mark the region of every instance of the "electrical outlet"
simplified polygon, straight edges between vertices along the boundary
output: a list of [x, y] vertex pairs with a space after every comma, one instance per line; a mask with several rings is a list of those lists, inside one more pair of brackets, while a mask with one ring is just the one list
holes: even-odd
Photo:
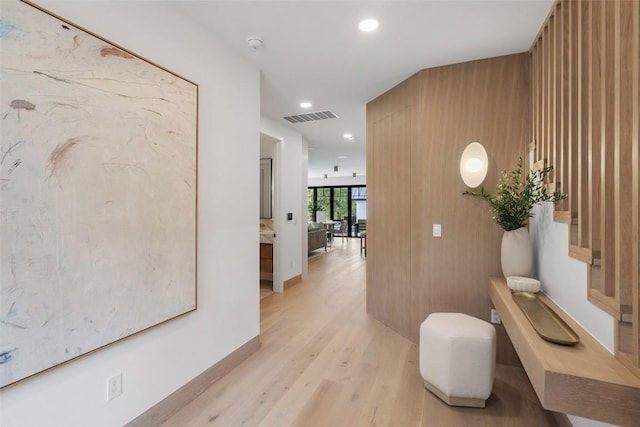
[[122, 373], [119, 373], [107, 379], [107, 400], [110, 401], [122, 394]]
[[433, 237], [441, 237], [442, 235], [442, 228], [441, 224], [433, 224]]
[[491, 309], [491, 323], [496, 324], [500, 324], [501, 322], [501, 320], [499, 314], [498, 314], [496, 309]]

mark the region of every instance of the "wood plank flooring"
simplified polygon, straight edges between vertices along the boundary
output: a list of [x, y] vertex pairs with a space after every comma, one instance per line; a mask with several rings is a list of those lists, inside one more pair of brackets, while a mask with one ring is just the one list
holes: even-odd
[[485, 409], [451, 408], [424, 389], [419, 372], [417, 346], [365, 313], [365, 258], [360, 256], [359, 240], [347, 239], [343, 244], [337, 243], [325, 254], [310, 260], [308, 277], [282, 294], [275, 294], [261, 301], [261, 348], [233, 371], [214, 384], [163, 424], [167, 426], [332, 426], [519, 426], [556, 426], [553, 417], [542, 409], [522, 369], [498, 364], [494, 389]]
[[269, 280], [260, 280], [260, 299], [266, 298], [274, 293], [273, 290], [273, 281]]

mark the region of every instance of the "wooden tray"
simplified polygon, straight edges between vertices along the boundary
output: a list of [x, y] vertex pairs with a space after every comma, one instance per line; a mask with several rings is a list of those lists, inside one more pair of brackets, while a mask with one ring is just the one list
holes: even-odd
[[534, 294], [527, 292], [512, 292], [512, 298], [523, 312], [537, 333], [544, 339], [548, 341], [563, 345], [573, 345], [579, 342], [579, 336], [551, 309]]

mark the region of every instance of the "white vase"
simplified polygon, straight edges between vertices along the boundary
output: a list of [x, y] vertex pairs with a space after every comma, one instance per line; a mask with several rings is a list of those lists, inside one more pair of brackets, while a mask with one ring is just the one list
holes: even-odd
[[533, 258], [532, 245], [527, 228], [523, 227], [516, 230], [509, 231], [505, 231], [503, 235], [501, 247], [501, 264], [504, 277], [515, 276], [530, 277], [532, 272]]

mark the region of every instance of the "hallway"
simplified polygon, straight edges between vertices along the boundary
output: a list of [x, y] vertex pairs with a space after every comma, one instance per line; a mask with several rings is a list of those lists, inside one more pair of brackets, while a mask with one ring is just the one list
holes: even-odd
[[453, 426], [556, 426], [553, 418], [542, 410], [521, 368], [499, 365], [493, 394], [488, 401], [486, 409], [450, 408], [424, 389], [418, 368], [418, 351], [415, 345], [384, 326], [366, 313], [365, 302], [366, 258], [360, 257], [359, 239], [346, 239], [345, 243], [335, 242], [331, 250], [310, 260], [308, 277], [282, 294], [275, 294], [261, 300], [261, 348], [234, 370], [205, 391], [166, 422], [164, 426]]

